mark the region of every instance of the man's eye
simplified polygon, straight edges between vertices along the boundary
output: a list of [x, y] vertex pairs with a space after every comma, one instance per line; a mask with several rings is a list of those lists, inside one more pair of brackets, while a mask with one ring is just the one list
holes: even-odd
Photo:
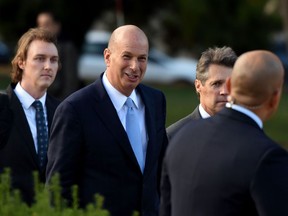
[[139, 61], [143, 62], [147, 61], [147, 58], [145, 57], [141, 57], [140, 56]]
[[39, 56], [35, 58], [37, 59], [35, 60], [44, 61], [45, 59], [46, 58]]
[[128, 59], [130, 59], [130, 56], [128, 55], [124, 55], [123, 58], [127, 60]]
[[214, 85], [213, 86], [217, 87], [221, 86], [221, 83], [220, 82], [216, 82], [212, 84]]
[[51, 61], [53, 63], [58, 62], [58, 59], [56, 58], [52, 58]]

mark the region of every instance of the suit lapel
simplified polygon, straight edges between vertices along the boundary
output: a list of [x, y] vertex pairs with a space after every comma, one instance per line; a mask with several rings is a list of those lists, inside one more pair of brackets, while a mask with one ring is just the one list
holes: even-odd
[[57, 99], [53, 100], [49, 95], [47, 95], [45, 104], [47, 109], [47, 113], [48, 129], [50, 135], [50, 129], [54, 114], [57, 107], [60, 102], [61, 101], [55, 100]]
[[[95, 105], [94, 109], [105, 126], [110, 132], [117, 142], [122, 148], [127, 155], [135, 164], [138, 168], [138, 163], [131, 146], [127, 135], [125, 130], [124, 129], [116, 111], [111, 100], [106, 91], [102, 83], [102, 75], [101, 78], [96, 80], [94, 84], [95, 84], [95, 92], [92, 93], [94, 94], [96, 98], [94, 99], [98, 102]], [[140, 168], [139, 168], [139, 173], [140, 171], [141, 173]]]
[[13, 118], [14, 118], [13, 122], [15, 123], [15, 126], [19, 132], [19, 136], [24, 138], [23, 141], [23, 145], [26, 145], [30, 152], [35, 163], [38, 164], [38, 163], [34, 142], [30, 128], [25, 114], [22, 106], [19, 100], [14, 92], [12, 88], [9, 88], [7, 92], [10, 98], [11, 103], [10, 105], [12, 110], [14, 114]]
[[150, 98], [150, 97], [144, 89], [143, 89], [141, 83], [137, 88], [140, 94], [142, 99], [145, 106], [145, 114], [146, 130], [148, 134], [148, 142], [147, 146], [146, 159], [144, 172], [145, 176], [148, 176], [150, 172], [156, 164], [158, 152], [156, 140], [155, 141], [156, 135], [156, 129], [155, 114], [153, 108], [157, 106]]
[[191, 119], [201, 119], [202, 117], [199, 110], [199, 104], [190, 115]]

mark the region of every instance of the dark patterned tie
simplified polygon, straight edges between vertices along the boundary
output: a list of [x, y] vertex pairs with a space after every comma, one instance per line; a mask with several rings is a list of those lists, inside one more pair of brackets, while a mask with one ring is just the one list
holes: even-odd
[[32, 106], [35, 108], [36, 112], [36, 117], [37, 137], [38, 155], [39, 161], [39, 165], [41, 170], [44, 170], [46, 165], [47, 156], [48, 138], [48, 130], [45, 119], [44, 114], [42, 103], [39, 101], [37, 100], [33, 102]]
[[139, 121], [135, 112], [135, 106], [132, 99], [131, 98], [127, 98], [126, 103], [125, 103], [128, 108], [126, 116], [126, 131], [131, 145], [138, 162], [139, 165], [142, 172], [143, 174], [145, 164], [144, 163], [143, 149], [141, 141], [141, 135], [139, 125]]

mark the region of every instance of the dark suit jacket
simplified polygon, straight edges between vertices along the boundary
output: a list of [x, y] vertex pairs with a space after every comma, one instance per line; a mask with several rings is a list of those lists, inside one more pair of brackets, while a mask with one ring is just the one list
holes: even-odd
[[[24, 201], [31, 205], [34, 195], [33, 177], [32, 172], [35, 171], [39, 171], [40, 180], [43, 184], [45, 181], [45, 171], [41, 173], [38, 164], [38, 160], [31, 131], [26, 117], [22, 106], [18, 98], [14, 92], [13, 88], [16, 86], [12, 85], [7, 88], [7, 94], [10, 102], [9, 103], [11, 114], [11, 129], [7, 132], [9, 132], [7, 141], [4, 148], [0, 150], [0, 168], [3, 172], [4, 167], [10, 167], [12, 174], [12, 187], [16, 189], [20, 189]], [[48, 119], [48, 126], [51, 125], [53, 116], [56, 108], [60, 101], [47, 95], [46, 102], [47, 113]]]
[[188, 115], [174, 123], [168, 127], [166, 129], [167, 134], [168, 138], [168, 140], [171, 140], [180, 129], [188, 122], [190, 122], [191, 118], [193, 120], [197, 119], [201, 119], [202, 118], [199, 110], [199, 105], [198, 105], [191, 114]]
[[[0, 93], [0, 149], [2, 149], [6, 144], [9, 137], [9, 132], [11, 127], [12, 113], [9, 107], [10, 102], [9, 101], [8, 95], [5, 93]], [[1, 171], [1, 166], [0, 169]]]
[[48, 151], [47, 184], [56, 171], [61, 177], [61, 185], [63, 189], [63, 195], [66, 199], [71, 200], [70, 189], [73, 184], [77, 184], [79, 187], [80, 206], [84, 206], [94, 201], [94, 194], [98, 193], [105, 197], [104, 208], [108, 209], [112, 215], [119, 216], [127, 216], [132, 215], [133, 210], [139, 211], [141, 215], [150, 216], [154, 216], [158, 215], [159, 205], [159, 191], [162, 160], [167, 146], [167, 138], [165, 128], [166, 104], [165, 98], [163, 93], [159, 91], [140, 84], [137, 88], [145, 105], [145, 115], [146, 127], [149, 141], [148, 142], [145, 168], [143, 176], [138, 165], [127, 136], [114, 107], [102, 83], [102, 79], [97, 79], [94, 83], [78, 91], [65, 99], [57, 109], [53, 120], [50, 139], [50, 146]]
[[189, 122], [185, 126], [171, 141], [167, 149], [163, 164], [163, 168], [161, 186], [161, 201], [160, 216], [166, 216], [170, 215], [177, 216], [241, 216], [281, 216], [288, 215], [288, 156], [287, 151], [282, 148], [265, 135], [262, 129], [249, 117], [237, 111], [228, 108], [224, 108], [220, 112], [211, 118], [198, 120]]

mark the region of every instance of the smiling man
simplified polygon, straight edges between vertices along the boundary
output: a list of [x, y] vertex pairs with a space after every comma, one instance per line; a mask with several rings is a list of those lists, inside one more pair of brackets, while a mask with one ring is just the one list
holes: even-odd
[[188, 122], [193, 119], [207, 118], [214, 115], [222, 109], [225, 105], [227, 101], [228, 92], [225, 84], [226, 80], [230, 75], [232, 71], [234, 65], [237, 59], [237, 56], [233, 50], [229, 47], [225, 46], [221, 48], [217, 47], [213, 48], [209, 48], [203, 52], [198, 62], [196, 72], [195, 87], [197, 94], [199, 97], [200, 103], [191, 114], [181, 119], [167, 128], [167, 133], [169, 140]]
[[[48, 186], [53, 175], [58, 172], [61, 178], [62, 196], [71, 202], [71, 189], [72, 185], [78, 185], [80, 206], [84, 207], [89, 203], [93, 202], [96, 192], [105, 197], [104, 208], [108, 209], [112, 216], [131, 216], [133, 211], [138, 211], [141, 215], [150, 216], [157, 216], [159, 207], [159, 188], [162, 159], [167, 145], [167, 139], [165, 127], [166, 109], [166, 102], [164, 94], [160, 91], [141, 84], [147, 67], [148, 51], [148, 39], [141, 29], [133, 25], [125, 25], [118, 28], [112, 33], [108, 46], [103, 53], [107, 68], [105, 72], [93, 83], [74, 93], [63, 101], [56, 111], [52, 126], [48, 153], [47, 182]], [[128, 114], [133, 109], [136, 118], [134, 128], [138, 128], [137, 143], [128, 135], [129, 121]], [[133, 107], [128, 109], [128, 103], [131, 99]]]

